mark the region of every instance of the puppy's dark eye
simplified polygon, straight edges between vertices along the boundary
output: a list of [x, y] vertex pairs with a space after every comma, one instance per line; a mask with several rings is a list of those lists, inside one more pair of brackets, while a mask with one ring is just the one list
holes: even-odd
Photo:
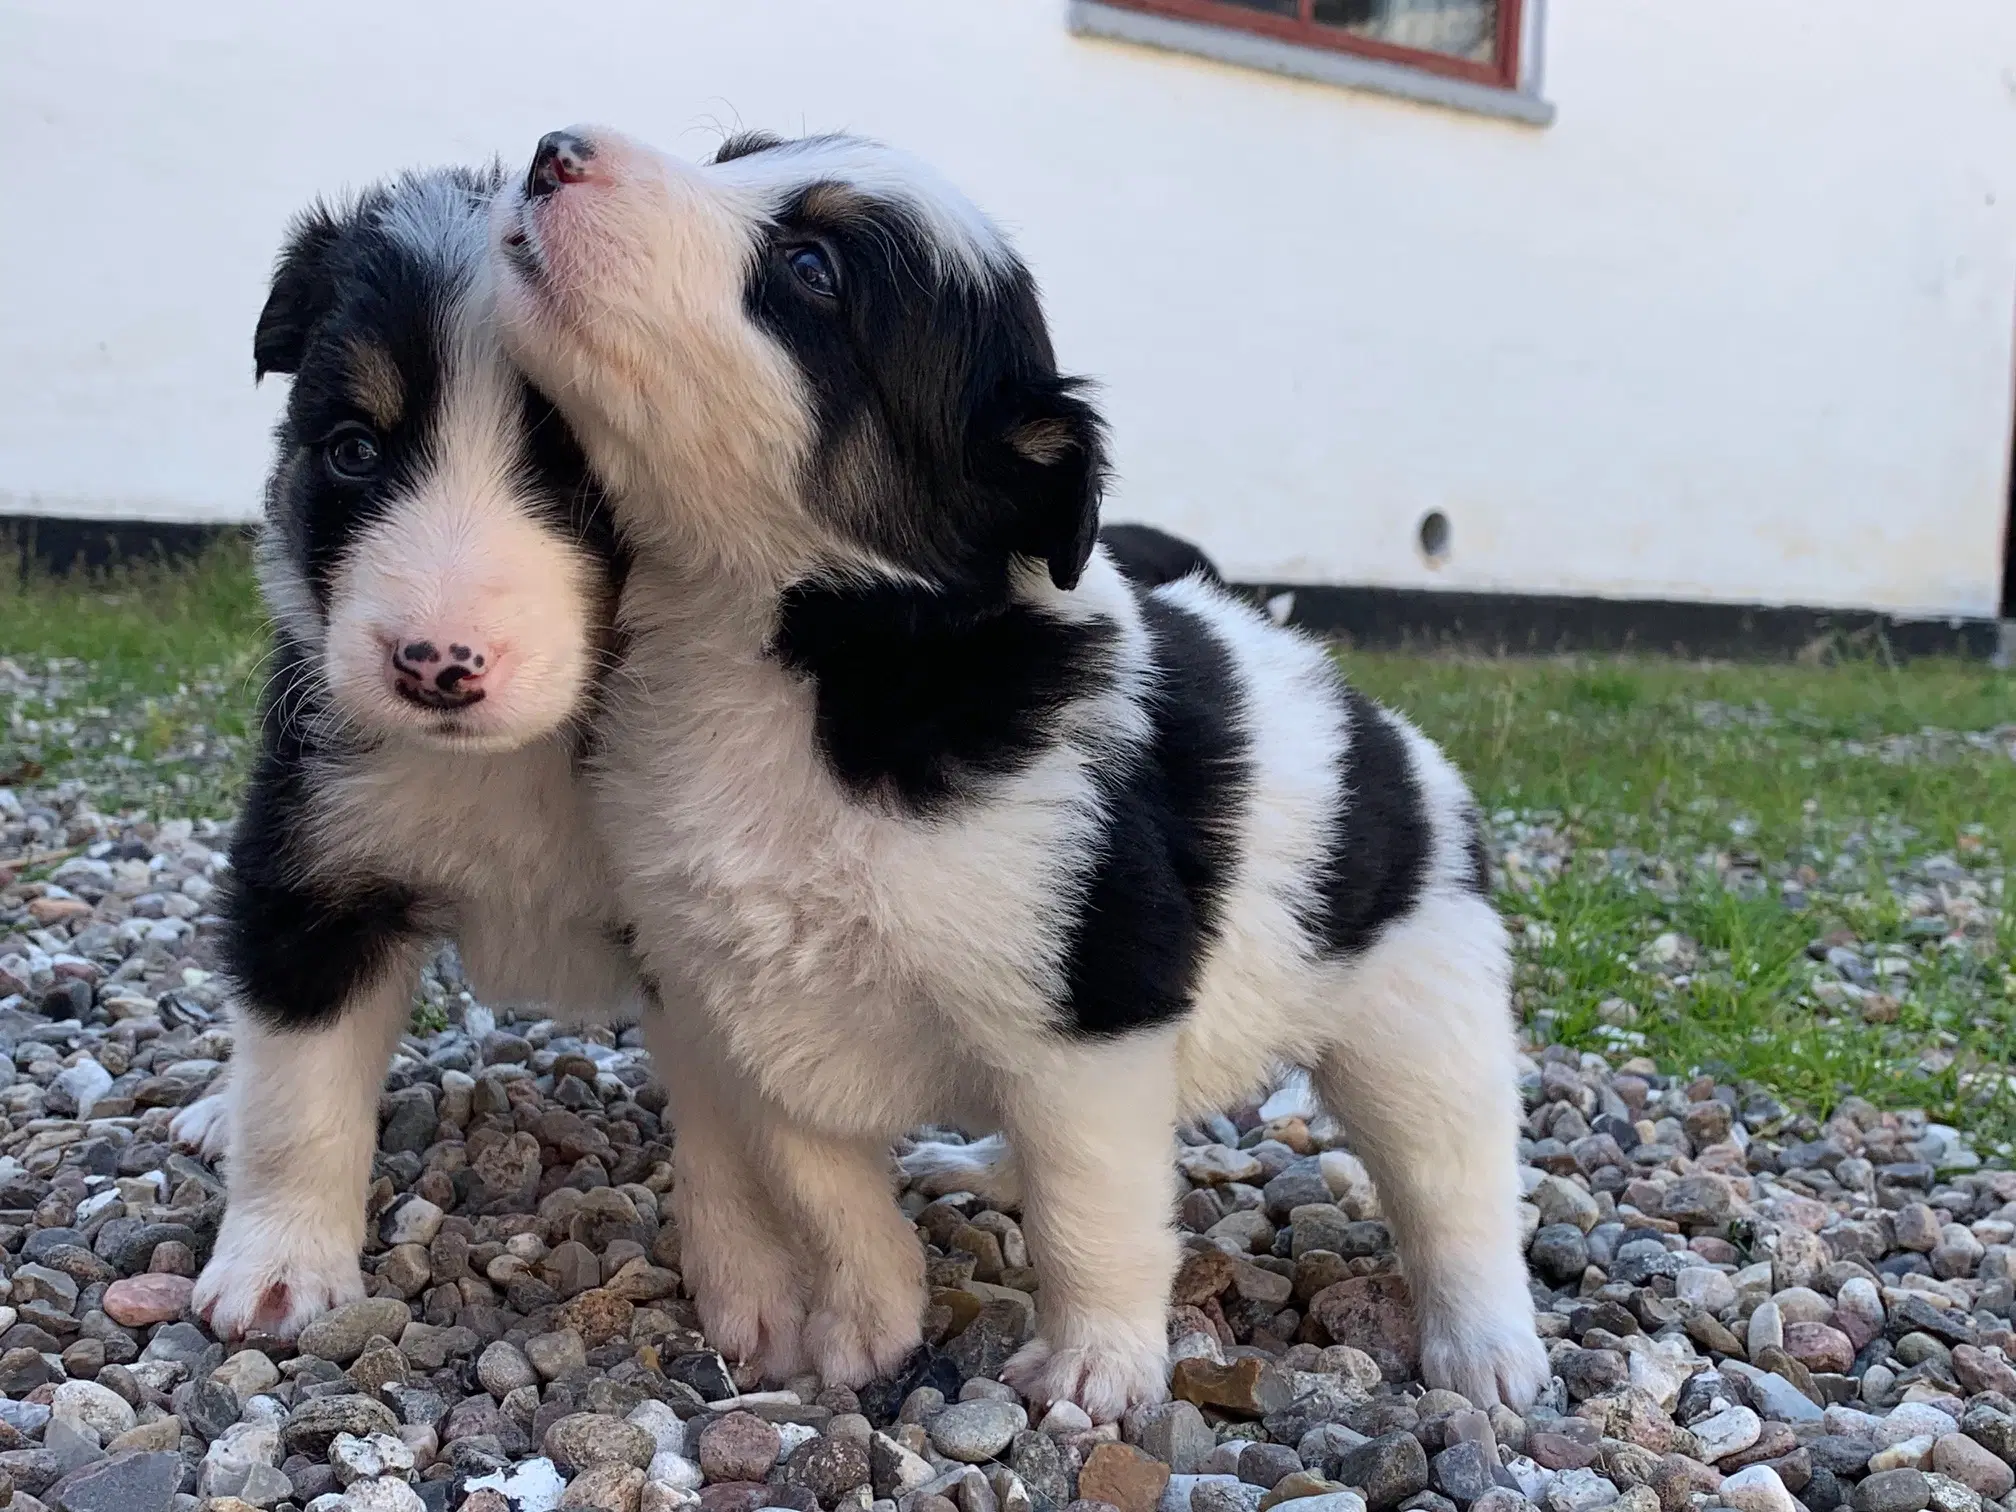
[[354, 423], [337, 428], [323, 444], [325, 463], [332, 474], [342, 481], [353, 482], [369, 480], [377, 471], [383, 458], [377, 438], [368, 428]]
[[785, 257], [788, 265], [800, 284], [812, 293], [822, 298], [836, 298], [839, 291], [837, 271], [832, 258], [825, 248], [815, 243], [797, 244], [785, 250]]

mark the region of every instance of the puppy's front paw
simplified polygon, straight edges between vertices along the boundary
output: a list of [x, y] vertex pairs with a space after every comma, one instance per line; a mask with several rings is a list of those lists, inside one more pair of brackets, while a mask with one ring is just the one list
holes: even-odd
[[820, 1309], [808, 1321], [806, 1336], [812, 1364], [826, 1384], [857, 1388], [895, 1374], [922, 1342], [919, 1314], [913, 1298], [892, 1311]]
[[250, 1219], [234, 1224], [228, 1215], [212, 1258], [199, 1277], [193, 1295], [193, 1306], [221, 1338], [235, 1338], [256, 1331], [291, 1340], [315, 1317], [366, 1294], [355, 1249], [342, 1237], [306, 1232], [308, 1224]]
[[971, 1192], [996, 1207], [1015, 1208], [1021, 1205], [1020, 1179], [1006, 1140], [997, 1134], [966, 1145], [935, 1142], [922, 1142], [898, 1160], [904, 1183], [934, 1199], [958, 1191]]
[[1116, 1330], [1110, 1340], [1054, 1347], [1039, 1337], [1023, 1347], [1002, 1370], [1002, 1379], [1039, 1405], [1068, 1401], [1082, 1408], [1097, 1423], [1117, 1421], [1132, 1407], [1160, 1402], [1168, 1397], [1169, 1360], [1166, 1344], [1129, 1330]]
[[806, 1309], [801, 1289], [786, 1256], [779, 1252], [742, 1255], [742, 1264], [689, 1265], [687, 1275], [693, 1290], [702, 1328], [709, 1342], [731, 1362], [755, 1362], [767, 1379], [781, 1380], [800, 1373], [805, 1369], [804, 1333]]
[[226, 1095], [220, 1092], [205, 1096], [179, 1110], [170, 1123], [171, 1140], [179, 1147], [193, 1151], [213, 1161], [224, 1155], [228, 1146], [229, 1102]]
[[848, 1262], [836, 1267], [818, 1291], [815, 1310], [806, 1330], [813, 1364], [827, 1383], [857, 1387], [895, 1372], [920, 1345], [925, 1275], [923, 1252], [910, 1227], [897, 1221], [892, 1207], [889, 1224], [860, 1228], [850, 1236], [857, 1246]]
[[1501, 1402], [1515, 1412], [1524, 1412], [1549, 1382], [1552, 1371], [1532, 1322], [1530, 1307], [1509, 1304], [1498, 1308], [1479, 1308], [1423, 1318], [1421, 1332], [1422, 1377], [1429, 1386], [1456, 1391], [1481, 1409]]

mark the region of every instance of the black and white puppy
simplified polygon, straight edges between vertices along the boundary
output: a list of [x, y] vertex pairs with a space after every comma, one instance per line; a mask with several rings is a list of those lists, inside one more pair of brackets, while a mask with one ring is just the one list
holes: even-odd
[[1102, 525], [1098, 539], [1118, 568], [1134, 582], [1151, 589], [1195, 575], [1215, 585], [1224, 582], [1218, 568], [1198, 545], [1173, 534], [1145, 524], [1121, 523]]
[[451, 170], [403, 178], [337, 210], [314, 210], [293, 229], [256, 330], [255, 371], [293, 374], [268, 490], [258, 565], [276, 639], [259, 754], [233, 843], [226, 960], [235, 995], [236, 1045], [225, 1092], [183, 1112], [177, 1135], [227, 1154], [228, 1212], [194, 1300], [220, 1332], [293, 1334], [316, 1313], [364, 1294], [359, 1265], [380, 1090], [428, 948], [451, 936], [487, 1002], [550, 1002], [577, 1016], [639, 1015], [638, 982], [609, 905], [612, 884], [591, 839], [575, 769], [590, 712], [614, 649], [608, 630], [625, 559], [599, 488], [560, 417], [506, 362], [490, 321], [484, 227], [496, 175]]
[[[1036, 1399], [1072, 1399], [1101, 1419], [1167, 1393], [1165, 1307], [1177, 1259], [1170, 1155], [1176, 1123], [1244, 1100], [1280, 1065], [1306, 1067], [1378, 1179], [1420, 1311], [1425, 1377], [1479, 1402], [1527, 1402], [1546, 1381], [1519, 1244], [1508, 942], [1488, 895], [1478, 814], [1460, 776], [1425, 737], [1344, 685], [1325, 651], [1192, 577], [1149, 594], [1129, 584], [1094, 540], [1105, 461], [1101, 425], [1077, 381], [1059, 374], [1031, 276], [992, 225], [957, 191], [916, 161], [858, 138], [743, 138], [696, 166], [596, 127], [550, 135], [495, 212], [499, 315], [514, 356], [568, 414], [637, 552], [621, 610], [631, 670], [606, 707], [595, 805], [642, 956], [705, 1077], [703, 1100], [679, 1102], [682, 1244], [704, 1317], [729, 1349], [808, 1354], [825, 1379], [856, 1384], [894, 1366], [919, 1339], [921, 1251], [886, 1184], [890, 1137], [926, 1121], [1001, 1131], [1040, 1280], [1038, 1331], [1006, 1373]], [[764, 1179], [735, 1192], [695, 1152], [747, 1143]], [[784, 1243], [779, 1217], [811, 1247], [802, 1267], [751, 1267], [745, 1256]]]

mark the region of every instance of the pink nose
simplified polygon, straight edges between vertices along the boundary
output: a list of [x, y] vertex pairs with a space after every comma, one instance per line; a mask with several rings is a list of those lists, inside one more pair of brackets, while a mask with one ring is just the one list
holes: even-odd
[[429, 709], [450, 710], [469, 707], [485, 698], [485, 675], [494, 667], [495, 655], [491, 649], [476, 641], [419, 636], [395, 640], [390, 651], [389, 673], [396, 693], [409, 702]]

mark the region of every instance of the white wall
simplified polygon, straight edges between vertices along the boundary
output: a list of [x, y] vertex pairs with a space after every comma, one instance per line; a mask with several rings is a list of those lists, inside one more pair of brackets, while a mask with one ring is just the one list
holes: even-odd
[[[253, 513], [277, 394], [251, 388], [250, 333], [285, 218], [309, 197], [414, 162], [526, 154], [540, 131], [577, 119], [601, 119], [700, 154], [730, 124], [867, 130], [934, 157], [1014, 230], [1047, 289], [1062, 354], [1104, 383], [1123, 478], [1110, 512], [1193, 533], [1239, 577], [1866, 606], [1909, 612], [1994, 613], [2010, 439], [2016, 278], [2016, 8], [2006, 0], [1946, 0], [1926, 14], [1892, 0], [1547, 0], [1544, 77], [1559, 120], [1543, 131], [1066, 35], [1058, 0], [611, 0], [565, 8], [529, 1], [11, 0], [0, 12], [0, 129], [10, 170], [0, 212], [0, 510], [194, 519]], [[1420, 561], [1413, 531], [1430, 507], [1453, 519], [1453, 554], [1439, 570]]]

